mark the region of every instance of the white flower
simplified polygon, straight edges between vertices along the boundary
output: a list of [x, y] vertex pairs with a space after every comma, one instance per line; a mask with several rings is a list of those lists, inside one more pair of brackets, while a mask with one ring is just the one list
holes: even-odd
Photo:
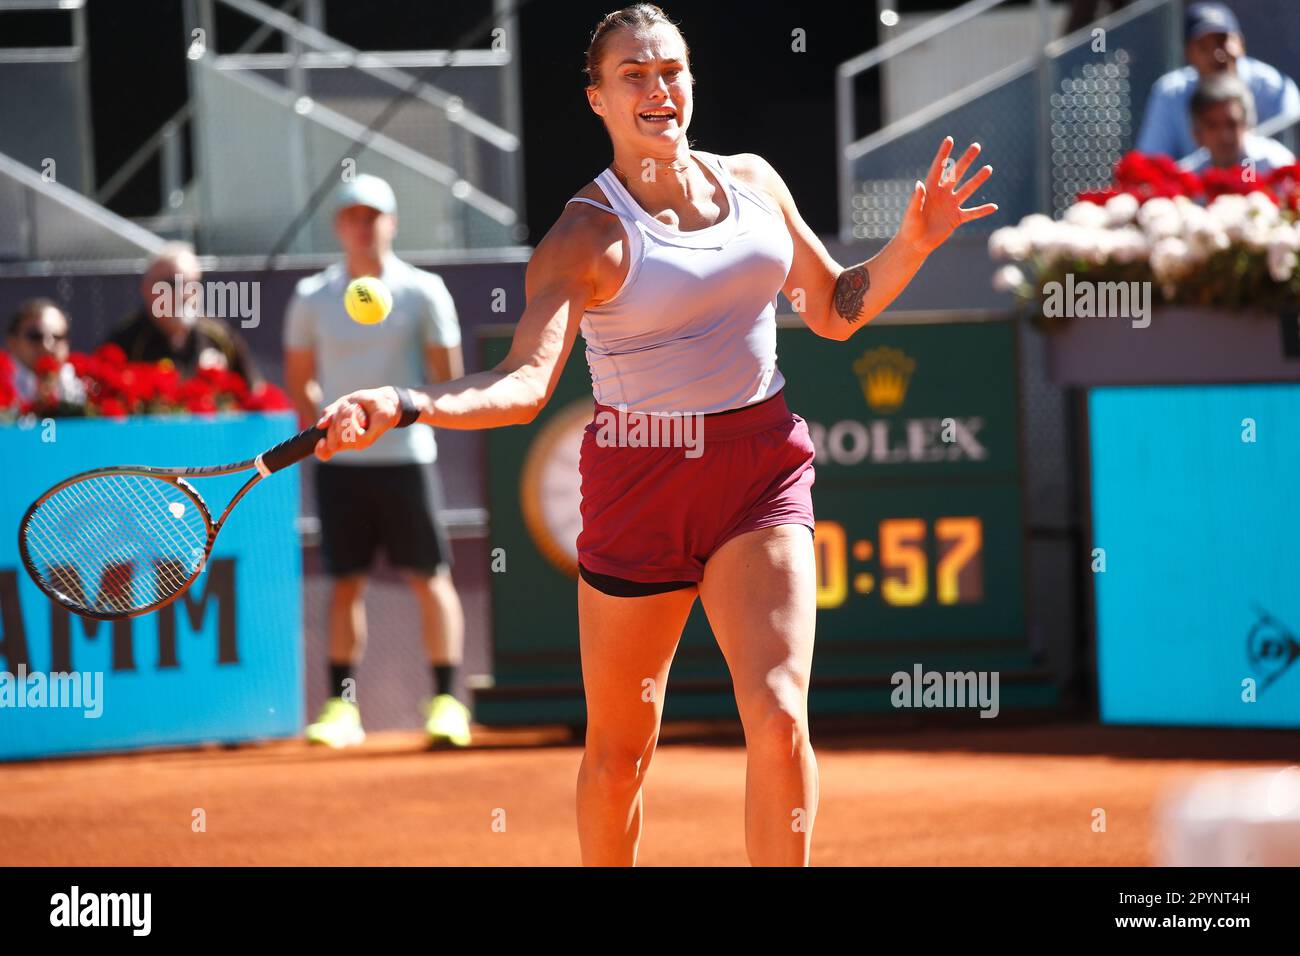
[[1182, 217], [1180, 209], [1172, 200], [1162, 197], [1157, 197], [1144, 202], [1137, 214], [1137, 223], [1152, 241], [1180, 235], [1182, 231]]
[[1275, 282], [1284, 283], [1290, 280], [1295, 270], [1297, 263], [1297, 252], [1283, 245], [1269, 245], [1267, 257], [1269, 274]]
[[1246, 196], [1224, 194], [1218, 197], [1207, 209], [1209, 216], [1220, 225], [1231, 241], [1235, 242], [1243, 239], [1249, 218], [1250, 206]]
[[1273, 226], [1268, 235], [1268, 245], [1271, 250], [1275, 245], [1296, 251], [1300, 251], [1300, 226], [1283, 222], [1279, 222]]
[[1263, 192], [1253, 192], [1247, 195], [1247, 199], [1250, 215], [1255, 219], [1271, 226], [1280, 219], [1280, 212], [1276, 203]]
[[1180, 205], [1179, 216], [1185, 232], [1189, 232], [1199, 227], [1212, 222], [1217, 224], [1217, 220], [1212, 217], [1206, 208], [1196, 204], [1189, 203]]
[[1105, 209], [1097, 204], [1087, 201], [1075, 203], [1067, 209], [1063, 217], [1064, 222], [1089, 228], [1104, 228], [1107, 224], [1108, 217]]
[[1018, 227], [1027, 247], [1027, 258], [1042, 255], [1046, 247], [1053, 243], [1058, 229], [1058, 223], [1046, 215], [1036, 213], [1023, 217]]
[[1056, 222], [1050, 217], [1040, 213], [1032, 213], [1022, 218], [1021, 222], [1018, 224], [1021, 229], [1031, 232], [1045, 228], [1055, 227]]
[[1127, 193], [1122, 193], [1108, 199], [1104, 206], [1108, 225], [1112, 227], [1122, 226], [1131, 223], [1138, 211], [1140, 205], [1137, 198]]
[[1007, 226], [995, 230], [989, 235], [988, 246], [991, 257], [995, 260], [1009, 260], [1022, 261], [1030, 257], [1032, 250], [1026, 233], [1017, 227]]
[[1243, 232], [1243, 241], [1249, 250], [1256, 252], [1264, 251], [1268, 246], [1270, 237], [1272, 233], [1272, 225], [1260, 217], [1251, 217], [1247, 222]]
[[1067, 225], [1066, 244], [1072, 256], [1076, 259], [1089, 263], [1099, 265], [1107, 260], [1110, 249], [1110, 234], [1104, 227], [1092, 227], [1077, 225]]
[[1020, 289], [1027, 287], [1028, 283], [1023, 273], [1017, 266], [1008, 264], [998, 269], [991, 278], [994, 290], [1015, 292]]
[[1297, 263], [1297, 252], [1300, 252], [1300, 227], [1283, 221], [1277, 221], [1268, 232], [1266, 245], [1267, 251], [1267, 264], [1270, 275], [1274, 281], [1281, 283], [1288, 282], [1294, 273]]
[[1185, 230], [1187, 244], [1191, 255], [1195, 260], [1200, 261], [1219, 251], [1226, 250], [1230, 244], [1228, 233], [1219, 222], [1208, 216], [1201, 216]]
[[1068, 257], [1071, 253], [1067, 240], [1073, 227], [1041, 216], [1037, 221], [1027, 223], [1022, 221], [1021, 229], [1025, 234], [1031, 247], [1032, 254], [1048, 263], [1058, 258]]
[[1103, 241], [1104, 230], [1089, 229], [1066, 222], [1055, 223], [1051, 233], [1044, 236], [1041, 251], [1042, 258], [1049, 264], [1056, 260], [1099, 262], [1105, 260], [1098, 258], [1099, 248]]
[[1166, 290], [1180, 277], [1193, 262], [1188, 244], [1178, 237], [1164, 237], [1155, 242], [1151, 248], [1150, 261], [1153, 274]]
[[1172, 215], [1176, 215], [1179, 211], [1173, 200], [1163, 197], [1154, 197], [1142, 204], [1137, 214], [1138, 224], [1144, 228], [1150, 219], [1166, 217]]
[[1112, 230], [1110, 254], [1111, 259], [1117, 263], [1126, 264], [1145, 260], [1148, 256], [1150, 251], [1150, 244], [1142, 231], [1131, 226]]

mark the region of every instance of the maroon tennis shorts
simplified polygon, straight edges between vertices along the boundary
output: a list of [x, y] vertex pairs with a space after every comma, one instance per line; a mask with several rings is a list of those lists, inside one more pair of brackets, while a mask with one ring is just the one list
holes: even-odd
[[814, 527], [812, 500], [814, 447], [804, 420], [790, 411], [781, 392], [758, 404], [723, 413], [684, 417], [681, 422], [668, 424], [663, 416], [650, 428], [650, 416], [622, 411], [598, 403], [583, 438], [580, 455], [582, 529], [577, 540], [579, 563], [587, 571], [632, 582], [700, 582], [706, 561], [729, 539], [746, 532], [787, 523]]

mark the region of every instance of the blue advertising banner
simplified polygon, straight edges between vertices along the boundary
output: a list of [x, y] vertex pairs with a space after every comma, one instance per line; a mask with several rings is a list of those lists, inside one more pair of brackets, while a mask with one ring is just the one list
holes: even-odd
[[1296, 550], [1300, 535], [1297, 477], [1300, 473], [1300, 384], [1096, 388], [1089, 392], [1094, 569], [1101, 717], [1112, 723], [1300, 727], [1300, 590], [1296, 578]]
[[[160, 611], [122, 622], [100, 622], [70, 614], [46, 599], [22, 568], [17, 546], [17, 528], [29, 504], [50, 486], [78, 472], [109, 465], [189, 466], [225, 463], [249, 458], [293, 434], [297, 426], [292, 413], [232, 414], [201, 418], [47, 419], [28, 426], [0, 426], [0, 658], [0, 759], [150, 746], [239, 741], [296, 734], [302, 725], [301, 555], [295, 528], [300, 489], [295, 472], [270, 477], [243, 499], [221, 531], [205, 569], [188, 593]], [[251, 473], [194, 481], [215, 519]]]

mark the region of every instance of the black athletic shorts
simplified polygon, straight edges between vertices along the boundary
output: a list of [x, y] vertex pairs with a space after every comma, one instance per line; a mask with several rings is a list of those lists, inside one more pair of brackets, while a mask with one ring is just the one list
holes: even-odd
[[371, 568], [378, 548], [382, 547], [391, 566], [428, 574], [452, 565], [449, 539], [440, 515], [444, 504], [436, 465], [409, 464], [355, 465], [321, 463], [316, 466], [317, 503], [321, 524], [323, 563], [328, 574], [341, 577], [364, 573]]

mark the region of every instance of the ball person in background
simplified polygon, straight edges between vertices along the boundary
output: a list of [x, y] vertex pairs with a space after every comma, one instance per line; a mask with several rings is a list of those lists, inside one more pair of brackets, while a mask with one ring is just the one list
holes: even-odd
[[[308, 740], [338, 747], [362, 741], [363, 693], [353, 694], [353, 669], [363, 650], [367, 634], [363, 591], [378, 549], [382, 547], [390, 564], [405, 572], [419, 608], [423, 641], [432, 667], [433, 695], [426, 708], [426, 729], [432, 743], [469, 744], [469, 713], [453, 693], [463, 646], [463, 612], [450, 575], [451, 551], [440, 513], [442, 502], [433, 429], [417, 427], [384, 435], [362, 453], [319, 466], [315, 473], [324, 565], [333, 582], [329, 607], [329, 700], [307, 731]], [[412, 386], [445, 381], [463, 375], [460, 331], [454, 302], [441, 278], [403, 262], [391, 252], [396, 228], [396, 199], [387, 181], [360, 174], [337, 192], [334, 226], [344, 260], [300, 282], [288, 307], [284, 335], [286, 382], [302, 418], [312, 422], [321, 415], [320, 396], [340, 394], [383, 381]], [[382, 323], [359, 325], [345, 313], [344, 292], [352, 278], [377, 276], [393, 294], [393, 309]]]
[[[780, 175], [755, 153], [724, 156], [691, 149], [686, 136], [693, 106], [689, 51], [677, 27], [654, 5], [640, 4], [607, 15], [595, 31], [587, 57], [587, 98], [612, 140], [613, 163], [573, 198], [534, 252], [526, 272], [527, 301], [508, 355], [496, 368], [415, 392], [389, 387], [357, 391], [331, 402], [319, 422], [329, 430], [316, 449], [322, 459], [345, 458], [384, 438], [395, 423], [418, 413], [418, 421], [448, 428], [486, 428], [531, 422], [550, 398], [581, 328], [599, 410], [625, 403], [629, 412], [703, 412], [703, 455], [689, 459], [682, 448], [610, 447], [593, 419], [583, 440], [578, 605], [587, 733], [576, 795], [582, 860], [589, 865], [633, 865], [642, 827], [642, 788], [657, 741], [670, 664], [693, 602], [700, 597], [731, 673], [748, 752], [745, 827], [748, 856], [755, 865], [803, 865], [809, 861], [819, 779], [808, 731], [807, 696], [815, 622], [815, 569], [811, 496], [813, 447], [805, 422], [786, 407], [776, 357], [775, 296], [783, 289], [814, 334], [844, 341], [884, 309], [957, 225], [996, 211], [992, 204], [960, 208], [992, 172], [987, 165], [961, 184], [979, 150], [972, 144], [944, 176], [952, 141], [946, 138], [911, 197], [898, 233], [872, 260], [846, 268], [837, 264], [801, 217]], [[647, 701], [645, 679], [657, 688]]]

